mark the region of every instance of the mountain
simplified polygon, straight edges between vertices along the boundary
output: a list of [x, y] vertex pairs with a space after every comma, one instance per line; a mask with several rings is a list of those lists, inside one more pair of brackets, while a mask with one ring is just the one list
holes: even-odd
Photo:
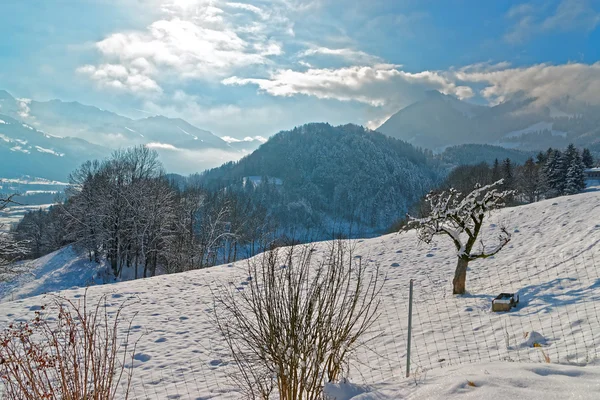
[[76, 102], [66, 102], [59, 100], [41, 101], [16, 99], [5, 91], [0, 91], [0, 112], [21, 120], [48, 133], [58, 136], [68, 136], [81, 138], [93, 143], [113, 148], [140, 144], [159, 143], [189, 150], [213, 148], [227, 150], [231, 147], [219, 137], [208, 131], [200, 129], [181, 119], [156, 116], [136, 120], [108, 111]]
[[525, 98], [515, 98], [492, 107], [475, 105], [435, 91], [430, 91], [425, 99], [406, 107], [393, 115], [376, 130], [384, 134], [404, 140], [417, 146], [440, 152], [448, 146], [471, 143], [496, 145], [523, 150], [542, 150], [551, 147], [565, 147], [571, 142], [580, 147], [600, 148], [600, 108], [591, 106], [574, 106], [565, 100], [546, 107], [539, 107], [534, 104], [535, 99]]
[[111, 152], [108, 148], [90, 143], [82, 139], [66, 137], [56, 137], [37, 130], [29, 125], [5, 115], [0, 114], [0, 178], [19, 178], [26, 175], [61, 181], [65, 181], [71, 171], [88, 159], [104, 158]]
[[133, 119], [105, 110], [76, 102], [65, 102], [60, 100], [40, 101], [16, 98], [6, 91], [0, 90], [0, 114], [19, 120], [29, 126], [52, 136], [76, 138], [109, 149], [101, 158], [108, 156], [111, 150], [137, 145], [147, 145], [158, 152], [165, 167], [170, 171], [182, 173], [192, 173], [213, 167], [229, 160], [238, 159], [252, 149], [259, 147], [256, 142], [248, 143], [247, 149], [237, 146], [232, 146], [226, 141], [206, 130], [201, 129], [180, 118], [169, 118], [158, 115], [140, 119]]
[[242, 159], [205, 172], [200, 178], [202, 185], [215, 189], [225, 187], [249, 193], [253, 201], [264, 203], [272, 217], [278, 221], [283, 228], [300, 226], [314, 231], [318, 237], [336, 230], [347, 232], [352, 228], [354, 234], [364, 234], [386, 228], [391, 222], [405, 213], [410, 205], [418, 199], [438, 182], [442, 174], [431, 159], [408, 143], [351, 124], [337, 127], [322, 123], [313, 123], [276, 134], [251, 154]]

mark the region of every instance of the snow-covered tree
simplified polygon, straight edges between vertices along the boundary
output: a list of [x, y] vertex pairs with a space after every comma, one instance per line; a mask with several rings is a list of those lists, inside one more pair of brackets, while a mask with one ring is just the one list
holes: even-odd
[[556, 197], [562, 195], [564, 190], [565, 178], [564, 158], [562, 154], [559, 150], [552, 150], [542, 168], [544, 191], [546, 198]]
[[[501, 227], [497, 243], [490, 247], [486, 246], [480, 236], [484, 219], [493, 210], [503, 207], [507, 198], [515, 193], [510, 190], [499, 191], [498, 187], [503, 186], [503, 181], [499, 180], [492, 184], [482, 187], [477, 185], [472, 192], [464, 196], [453, 188], [437, 194], [431, 193], [427, 195], [426, 199], [429, 204], [430, 211], [429, 215], [423, 218], [414, 218], [409, 215], [408, 222], [403, 230], [417, 229], [417, 236], [420, 241], [427, 243], [431, 243], [436, 235], [447, 235], [453, 242], [456, 248], [458, 260], [453, 281], [453, 294], [464, 294], [466, 290], [466, 281], [467, 269], [469, 262], [477, 259], [490, 257], [498, 253], [510, 240], [511, 236], [505, 227]], [[479, 246], [475, 245], [479, 242]]]
[[566, 175], [565, 186], [565, 194], [569, 195], [578, 193], [582, 192], [585, 188], [585, 176], [584, 174], [585, 166], [577, 150], [572, 156], [569, 162], [567, 171]]

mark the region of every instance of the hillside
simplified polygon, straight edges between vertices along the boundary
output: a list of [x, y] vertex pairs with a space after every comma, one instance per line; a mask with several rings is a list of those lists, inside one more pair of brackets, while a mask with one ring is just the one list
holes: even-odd
[[198, 178], [201, 183], [212, 189], [227, 188], [248, 193], [254, 200], [263, 202], [271, 214], [284, 227], [302, 226], [316, 231], [317, 237], [322, 237], [323, 233], [337, 230], [346, 233], [352, 228], [354, 233], [385, 229], [394, 220], [405, 213], [409, 207], [438, 182], [442, 174], [432, 160], [409, 144], [354, 125], [334, 126], [314, 123], [302, 126], [289, 131], [283, 131], [272, 137], [256, 151], [240, 160], [205, 172]]
[[[513, 235], [511, 244], [494, 258], [471, 263], [467, 283], [470, 294], [462, 297], [449, 297], [450, 282], [455, 264], [454, 250], [448, 240], [441, 238], [432, 246], [418, 246], [414, 232], [354, 241], [353, 255], [360, 257], [369, 270], [378, 265], [387, 276], [382, 295], [381, 313], [368, 348], [352, 357], [348, 377], [351, 382], [367, 386], [356, 387], [355, 399], [496, 399], [499, 394], [528, 399], [596, 399], [600, 393], [600, 367], [594, 365], [600, 342], [600, 326], [598, 321], [600, 288], [597, 284], [600, 273], [598, 246], [600, 242], [600, 192], [589, 192], [501, 210], [486, 223], [486, 238], [494, 238], [498, 224], [504, 223]], [[197, 398], [239, 399], [230, 375], [233, 370], [224, 345], [212, 322], [214, 304], [211, 291], [232, 285], [242, 291], [246, 280], [245, 261], [212, 268], [112, 285], [91, 287], [88, 294], [93, 300], [104, 293], [109, 295], [108, 312], [114, 311], [124, 299], [130, 299], [130, 305], [123, 310], [125, 318], [133, 318], [133, 335], [140, 338], [134, 363], [132, 399]], [[14, 320], [32, 316], [49, 299], [38, 296], [0, 304], [0, 327]], [[405, 379], [407, 303], [409, 279], [415, 279], [415, 306], [413, 319], [412, 378]], [[503, 291], [520, 291], [521, 304], [509, 314], [489, 313], [491, 298]], [[330, 242], [316, 243], [315, 262], [326, 254]], [[82, 297], [83, 289], [62, 291], [69, 298]], [[543, 339], [542, 348], [533, 347], [528, 335]], [[542, 361], [542, 350], [550, 357], [551, 365]]]
[[445, 147], [469, 143], [498, 145], [505, 147], [531, 151], [547, 149], [549, 147], [566, 147], [570, 142], [580, 147], [590, 147], [597, 152], [600, 144], [600, 131], [598, 127], [598, 107], [588, 106], [575, 107], [564, 102], [545, 107], [535, 106], [534, 99], [518, 98], [490, 107], [475, 105], [435, 91], [430, 91], [425, 99], [401, 109], [376, 129], [387, 135], [401, 139], [418, 146], [441, 152]]

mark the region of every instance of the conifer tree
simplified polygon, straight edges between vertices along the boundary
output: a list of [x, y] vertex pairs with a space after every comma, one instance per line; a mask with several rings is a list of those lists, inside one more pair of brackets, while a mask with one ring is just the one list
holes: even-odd
[[594, 165], [594, 159], [589, 149], [585, 148], [584, 147], [582, 154], [582, 161], [586, 169], [587, 168], [592, 168]]

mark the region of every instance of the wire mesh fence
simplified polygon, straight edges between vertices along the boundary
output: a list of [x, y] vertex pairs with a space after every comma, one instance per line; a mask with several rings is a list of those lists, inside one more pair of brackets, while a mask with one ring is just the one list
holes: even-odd
[[[575, 254], [550, 254], [532, 258], [523, 258], [509, 265], [504, 264], [501, 257], [471, 264], [467, 278], [468, 295], [458, 296], [451, 295], [451, 277], [446, 269], [417, 271], [414, 280], [411, 365], [410, 369], [411, 379], [418, 379], [428, 370], [462, 364], [495, 361], [518, 362], [544, 362], [584, 365], [597, 358], [600, 341], [600, 290], [599, 255], [589, 250]], [[364, 338], [364, 345], [349, 360], [347, 375], [353, 383], [368, 384], [398, 381], [406, 378], [409, 279], [403, 279], [382, 293], [381, 313], [371, 331]], [[140, 384], [132, 386], [131, 399], [156, 399], [161, 398], [184, 399], [239, 398], [240, 394], [230, 377], [235, 370], [234, 365], [228, 362], [227, 353], [221, 344], [216, 343], [201, 354], [182, 361], [175, 366], [166, 364], [161, 370], [135, 371], [143, 375]], [[492, 299], [502, 292], [518, 293], [520, 303], [509, 312], [491, 312]]]

